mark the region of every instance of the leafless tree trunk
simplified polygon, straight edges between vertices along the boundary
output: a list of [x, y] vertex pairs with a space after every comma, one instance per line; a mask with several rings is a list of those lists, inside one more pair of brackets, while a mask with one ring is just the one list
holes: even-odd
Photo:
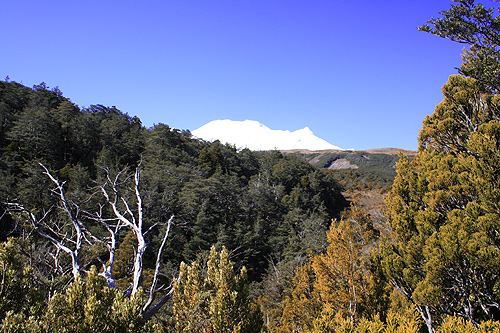
[[[119, 172], [115, 177], [111, 177], [109, 169], [105, 169], [107, 179], [107, 183], [101, 186], [100, 189], [107, 202], [111, 207], [115, 216], [122, 224], [133, 232], [136, 238], [137, 244], [137, 248], [135, 252], [132, 288], [130, 292], [133, 295], [141, 285], [142, 272], [143, 268], [143, 256], [147, 246], [145, 239], [145, 235], [155, 227], [159, 225], [158, 222], [145, 231], [142, 203], [142, 198], [139, 187], [140, 181], [140, 163], [134, 172], [133, 182], [134, 188], [129, 190], [133, 191], [136, 208], [134, 213], [130, 207], [131, 207], [125, 198], [120, 194], [120, 186], [128, 181], [131, 177], [126, 175], [126, 169]], [[142, 309], [143, 317], [147, 320], [153, 316], [171, 297], [173, 290], [172, 284], [168, 287], [162, 299], [155, 305], [151, 307], [157, 292], [156, 286], [160, 269], [161, 257], [162, 252], [168, 238], [173, 221], [174, 216], [171, 216], [166, 225], [166, 231], [157, 254], [154, 276], [148, 299]]]
[[429, 333], [435, 333], [435, 330], [433, 326], [433, 317], [431, 309], [429, 306], [416, 304], [412, 300], [411, 296], [413, 292], [413, 288], [409, 286], [402, 280], [397, 281], [393, 279], [392, 283], [395, 288], [405, 296], [408, 300], [416, 305], [417, 310], [425, 323]]
[[165, 234], [161, 245], [159, 249], [157, 254], [157, 258], [155, 267], [155, 271], [153, 281], [150, 289], [149, 296], [148, 300], [143, 307], [143, 312], [145, 312], [152, 303], [154, 300], [156, 293], [156, 287], [158, 280], [158, 276], [160, 268], [161, 260], [161, 256], [162, 252], [170, 231], [171, 226], [174, 216], [171, 216], [167, 223], [167, 226]]
[[103, 260], [99, 257], [98, 259], [101, 263], [103, 267], [103, 272], [99, 274], [105, 278], [109, 287], [112, 288], [116, 288], [115, 280], [112, 274], [113, 267], [115, 259], [115, 255], [117, 244], [117, 236], [119, 232], [123, 225], [120, 221], [115, 218], [109, 219], [104, 218], [102, 212], [103, 208], [101, 204], [98, 212], [93, 214], [87, 213], [88, 218], [98, 222], [107, 230], [109, 234], [109, 238], [103, 239], [96, 238], [92, 234], [91, 236], [94, 241], [102, 244], [108, 249], [109, 257], [107, 261]]
[[[133, 295], [141, 285], [142, 272], [143, 268], [143, 256], [147, 246], [145, 239], [145, 235], [151, 230], [159, 225], [159, 223], [154, 224], [148, 230], [144, 230], [144, 222], [142, 197], [139, 189], [140, 179], [140, 163], [135, 172], [133, 178], [133, 189], [128, 189], [134, 193], [134, 197], [136, 208], [135, 212], [132, 211], [131, 206], [120, 192], [120, 187], [133, 177], [126, 175], [127, 169], [121, 171], [113, 178], [110, 173], [109, 169], [103, 169], [106, 171], [107, 183], [101, 186], [100, 189], [107, 202], [111, 207], [115, 216], [123, 226], [129, 228], [134, 233], [137, 243], [137, 248], [135, 252], [132, 288], [130, 292]], [[153, 280], [148, 299], [142, 308], [143, 316], [146, 320], [155, 314], [171, 297], [173, 290], [172, 284], [168, 287], [162, 299], [155, 305], [151, 307], [152, 304], [158, 291], [156, 288], [160, 269], [161, 257], [162, 252], [168, 238], [174, 217], [172, 215], [166, 224], [166, 230], [162, 242], [158, 251]]]
[[[135, 236], [137, 241], [137, 247], [134, 260], [134, 266], [133, 281], [131, 293], [134, 294], [140, 286], [143, 266], [143, 256], [147, 246], [144, 236], [143, 221], [142, 200], [139, 189], [140, 175], [140, 170], [137, 166], [134, 177], [134, 189], [137, 208], [136, 215], [132, 212], [127, 201], [120, 193], [118, 187], [121, 182], [121, 176], [125, 174], [126, 169], [119, 172], [113, 180], [107, 168], [106, 170], [108, 182], [101, 186], [101, 190], [107, 202], [111, 207], [117, 219], [125, 226], [131, 229]], [[123, 204], [123, 213], [118, 206], [119, 203]], [[108, 184], [111, 188], [111, 196], [108, 192], [107, 188]]]
[[57, 187], [51, 191], [59, 197], [59, 201], [58, 208], [62, 210], [68, 217], [72, 225], [72, 229], [70, 233], [57, 223], [54, 222], [48, 217], [51, 210], [44, 211], [43, 216], [39, 218], [20, 203], [7, 203], [8, 210], [12, 212], [19, 212], [26, 215], [33, 228], [42, 236], [50, 241], [57, 250], [54, 260], [58, 265], [58, 254], [62, 251], [70, 255], [72, 262], [72, 274], [75, 279], [79, 275], [81, 270], [80, 257], [84, 239], [85, 239], [84, 226], [79, 217], [80, 210], [78, 206], [67, 199], [64, 189], [64, 182], [60, 183], [41, 162], [40, 165], [44, 170], [44, 172]]
[[[147, 230], [144, 230], [143, 202], [139, 188], [140, 180], [140, 163], [133, 175], [127, 175], [127, 169], [120, 170], [115, 177], [111, 176], [109, 169], [105, 168], [107, 182], [97, 188], [106, 200], [105, 205], [111, 206], [114, 217], [104, 217], [102, 204], [94, 213], [81, 210], [79, 205], [69, 200], [66, 196], [64, 189], [65, 183], [57, 180], [44, 165], [40, 164], [44, 172], [57, 187], [51, 191], [58, 197], [58, 206], [69, 219], [71, 228], [66, 228], [67, 225], [59, 225], [60, 221], [50, 220], [50, 209], [43, 212], [42, 217], [38, 217], [22, 205], [18, 203], [5, 203], [10, 213], [18, 212], [26, 217], [36, 231], [50, 242], [56, 249], [56, 253], [52, 256], [57, 266], [59, 266], [59, 253], [64, 252], [70, 255], [72, 266], [71, 272], [75, 279], [82, 271], [80, 255], [83, 246], [101, 243], [108, 249], [110, 259], [106, 260], [99, 259], [103, 267], [103, 272], [99, 274], [106, 279], [109, 287], [115, 288], [115, 281], [112, 273], [117, 245], [117, 237], [122, 228], [127, 228], [133, 232], [137, 241], [137, 248], [135, 252], [132, 288], [130, 294], [136, 293], [142, 282], [143, 258], [147, 245], [145, 238], [146, 234], [161, 223], [156, 223]], [[172, 216], [164, 226], [166, 227], [165, 234], [157, 255], [156, 265], [153, 283], [149, 292], [149, 297], [142, 309], [144, 318], [148, 319], [161, 308], [172, 295], [172, 284], [167, 289], [163, 297], [155, 306], [151, 307], [157, 292], [157, 285], [161, 259], [161, 254], [168, 238], [174, 217]], [[109, 237], [99, 238], [93, 235], [82, 221], [81, 216], [87, 221], [92, 220], [102, 225], [108, 231]], [[127, 194], [133, 193], [133, 199], [136, 209], [132, 209], [127, 200], [121, 193], [123, 186], [127, 185], [133, 177], [133, 188], [124, 188]]]

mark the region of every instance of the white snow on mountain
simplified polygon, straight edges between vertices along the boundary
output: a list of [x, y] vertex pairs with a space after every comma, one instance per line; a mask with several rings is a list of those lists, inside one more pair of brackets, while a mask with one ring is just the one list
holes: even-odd
[[191, 132], [195, 137], [209, 141], [219, 140], [223, 143], [228, 143], [234, 145], [237, 149], [247, 148], [253, 150], [289, 150], [294, 149], [323, 150], [334, 149], [341, 150], [341, 148], [335, 146], [320, 138], [316, 137], [308, 127], [291, 132], [287, 130], [272, 130], [257, 121], [248, 120], [242, 121], [234, 121], [227, 119], [225, 120], [215, 120]]

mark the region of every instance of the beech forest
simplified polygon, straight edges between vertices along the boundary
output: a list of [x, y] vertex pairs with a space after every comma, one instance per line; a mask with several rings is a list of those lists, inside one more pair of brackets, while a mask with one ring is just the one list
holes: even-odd
[[[400, 155], [393, 171], [370, 166], [358, 171], [333, 170], [323, 167], [332, 160], [313, 165], [302, 154], [277, 151], [250, 151], [217, 141], [210, 142], [194, 138], [189, 131], [172, 128], [162, 122], [146, 129], [140, 119], [114, 107], [97, 104], [80, 108], [57, 87], [52, 88], [43, 83], [29, 88], [8, 78], [0, 82], [0, 332], [396, 332], [499, 332], [500, 328], [500, 19], [496, 6], [487, 7], [472, 0], [458, 0], [418, 30], [465, 45], [458, 74], [443, 79], [442, 101], [422, 122], [416, 155]], [[381, 216], [376, 216], [352, 194], [370, 190], [385, 198]]]

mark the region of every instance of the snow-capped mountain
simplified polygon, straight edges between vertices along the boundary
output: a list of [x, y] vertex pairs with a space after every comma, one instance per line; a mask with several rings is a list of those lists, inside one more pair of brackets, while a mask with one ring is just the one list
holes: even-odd
[[234, 121], [228, 119], [224, 120], [215, 120], [191, 132], [195, 137], [209, 141], [219, 140], [223, 143], [228, 143], [233, 145], [237, 148], [248, 148], [252, 150], [271, 150], [275, 149], [282, 150], [301, 149], [314, 150], [341, 149], [314, 135], [312, 131], [307, 127], [291, 132], [287, 130], [272, 130], [257, 121], [248, 120], [242, 121]]

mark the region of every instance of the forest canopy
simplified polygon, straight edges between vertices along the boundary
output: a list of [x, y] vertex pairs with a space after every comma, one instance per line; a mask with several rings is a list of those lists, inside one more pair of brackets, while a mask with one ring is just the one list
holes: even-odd
[[[15, 257], [30, 270], [30, 280], [47, 302], [57, 293], [64, 292], [71, 281], [76, 281], [77, 275], [86, 276], [93, 266], [104, 269], [99, 274], [108, 278], [109, 284], [125, 291], [131, 286], [134, 294], [140, 285], [145, 291], [162, 285], [166, 295], [181, 262], [192, 262], [207, 255], [212, 246], [227, 248], [237, 269], [245, 268], [251, 282], [259, 282], [265, 278], [270, 264], [305, 257], [326, 247], [326, 232], [331, 222], [347, 205], [331, 172], [313, 166], [296, 156], [284, 156], [279, 151], [255, 152], [245, 149], [239, 151], [230, 145], [194, 139], [188, 131], [180, 131], [161, 123], [145, 129], [139, 120], [113, 107], [95, 105], [81, 109], [64, 96], [59, 89], [50, 89], [44, 84], [29, 88], [15, 82], [1, 81], [0, 85], [1, 155], [0, 163], [1, 235], [3, 243], [10, 237], [16, 237], [16, 246], [22, 250]], [[140, 273], [136, 260], [141, 254]]]
[[[386, 197], [386, 226], [381, 227], [364, 208], [345, 199], [335, 171], [320, 168], [295, 155], [275, 151], [257, 152], [193, 138], [189, 131], [182, 131], [161, 123], [146, 129], [139, 119], [110, 106], [96, 105], [80, 109], [57, 88], [51, 89], [43, 83], [32, 88], [7, 80], [0, 82], [0, 266], [2, 277], [0, 289], [0, 330], [7, 332], [139, 332], [487, 332], [500, 331], [500, 104], [498, 74], [500, 70], [500, 19], [494, 8], [469, 0], [459, 0], [419, 29], [467, 45], [458, 75], [451, 75], [442, 89], [444, 99], [424, 121], [418, 139], [418, 153], [412, 160], [400, 154], [396, 177]], [[344, 184], [355, 183], [344, 174], [339, 175]]]

